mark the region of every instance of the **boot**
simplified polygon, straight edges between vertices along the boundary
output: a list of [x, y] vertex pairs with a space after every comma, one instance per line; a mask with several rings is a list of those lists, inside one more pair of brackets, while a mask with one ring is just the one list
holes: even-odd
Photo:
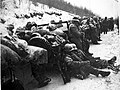
[[92, 56], [94, 54], [87, 51], [85, 51], [85, 54], [88, 56]]
[[115, 55], [114, 57], [113, 57], [109, 60], [108, 61], [109, 64], [114, 64], [117, 58]]
[[93, 68], [90, 67], [89, 70], [90, 74], [92, 74], [96, 76], [97, 78], [99, 75], [99, 71], [97, 69]]
[[103, 71], [99, 71], [99, 74], [103, 77], [109, 76], [110, 72], [109, 71], [107, 72]]
[[98, 41], [102, 41], [99, 37]]
[[79, 79], [82, 80], [85, 78], [80, 74], [76, 74], [78, 75], [74, 75], [74, 77]]
[[99, 43], [96, 41], [92, 42], [94, 44], [101, 44]]
[[[81, 67], [81, 66], [90, 65], [90, 61], [80, 61], [82, 62], [78, 62], [78, 66]], [[76, 65], [77, 65], [77, 64], [76, 63]]]
[[39, 81], [38, 87], [40, 88], [45, 86], [49, 84], [48, 83], [52, 80], [50, 78], [46, 78], [44, 81], [40, 82]]

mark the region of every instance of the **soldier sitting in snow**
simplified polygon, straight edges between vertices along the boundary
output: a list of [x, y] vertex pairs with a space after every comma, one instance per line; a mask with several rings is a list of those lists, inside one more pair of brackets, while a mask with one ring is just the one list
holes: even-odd
[[112, 64], [113, 64], [113, 63], [116, 59], [116, 57], [111, 58], [113, 59], [108, 60], [94, 59], [90, 59], [87, 57], [85, 55], [81, 50], [77, 49], [75, 44], [66, 44], [64, 48], [65, 52], [66, 56], [65, 54], [65, 59], [64, 59], [66, 62], [71, 71], [71, 76], [72, 74], [75, 78], [76, 77], [80, 79], [84, 79], [87, 78], [89, 74], [92, 74], [98, 77], [99, 75], [99, 74], [103, 77], [107, 76], [111, 73], [108, 71], [102, 71], [95, 68], [97, 68], [101, 69], [106, 68]]

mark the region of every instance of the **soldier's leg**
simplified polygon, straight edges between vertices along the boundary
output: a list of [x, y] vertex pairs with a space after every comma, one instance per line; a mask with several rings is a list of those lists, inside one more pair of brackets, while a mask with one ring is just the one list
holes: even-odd
[[101, 38], [101, 29], [99, 27], [99, 33], [98, 31], [99, 36], [98, 41], [102, 41]]
[[84, 72], [84, 67], [85, 65], [89, 65], [91, 63], [89, 61], [85, 61], [81, 62], [77, 61], [73, 61], [73, 62], [70, 67], [71, 67], [71, 73], [72, 71], [71, 75], [74, 77], [82, 80], [88, 77], [89, 73], [88, 72]]
[[51, 79], [45, 76], [44, 67], [43, 65], [38, 65], [31, 63], [32, 74], [37, 81], [38, 81], [39, 85], [39, 87], [42, 87], [48, 84], [51, 80]]
[[106, 68], [112, 64], [114, 64], [114, 63], [116, 60], [116, 56], [115, 56], [109, 60], [96, 59], [89, 59], [91, 66], [95, 67], [96, 68], [102, 69]]
[[102, 77], [105, 77], [109, 75], [111, 73], [108, 71], [101, 71], [93, 67], [89, 64], [87, 64], [85, 65], [80, 67], [79, 65], [78, 68], [74, 69], [74, 77], [75, 77], [82, 80], [87, 78], [89, 75], [90, 74], [92, 74], [96, 76], [97, 78], [100, 74]]
[[70, 76], [73, 77], [83, 80], [84, 78], [82, 75], [83, 74], [84, 75], [85, 74], [84, 71], [81, 75], [81, 71], [80, 69], [82, 65], [83, 66], [89, 62], [85, 61], [83, 62], [75, 61], [69, 61], [66, 63], [68, 63], [67, 67], [68, 67], [70, 72]]
[[90, 53], [89, 50], [90, 45], [88, 41], [87, 40], [86, 38], [83, 43], [84, 52], [88, 55], [93, 55], [93, 53]]
[[86, 74], [89, 73], [87, 74], [92, 74], [96, 76], [97, 78], [99, 75], [99, 74], [103, 77], [107, 76], [111, 73], [108, 71], [102, 71], [95, 68], [90, 65], [86, 65], [80, 69], [86, 73]]

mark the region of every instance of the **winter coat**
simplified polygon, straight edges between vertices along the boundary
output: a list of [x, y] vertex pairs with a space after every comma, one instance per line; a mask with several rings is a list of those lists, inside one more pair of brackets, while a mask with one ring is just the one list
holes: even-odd
[[70, 24], [69, 27], [68, 36], [69, 40], [75, 44], [76, 44], [77, 48], [82, 50], [82, 33], [80, 33], [78, 28], [76, 28], [78, 27], [73, 24]]
[[14, 70], [14, 68], [18, 65], [19, 65], [22, 60], [20, 56], [18, 54], [8, 47], [4, 45], [0, 44], [1, 50], [1, 66], [2, 76], [6, 75], [8, 74], [5, 74], [9, 72], [8, 68], [10, 68]]

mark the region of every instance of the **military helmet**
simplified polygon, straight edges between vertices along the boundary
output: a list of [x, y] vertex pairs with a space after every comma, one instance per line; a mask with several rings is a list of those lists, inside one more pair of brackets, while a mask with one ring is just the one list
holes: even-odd
[[75, 44], [66, 44], [64, 47], [65, 52], [71, 52], [69, 51], [77, 50], [77, 48]]
[[28, 43], [24, 40], [20, 40], [19, 39], [18, 46], [26, 51], [28, 48]]
[[55, 20], [51, 20], [50, 23], [55, 23]]
[[26, 26], [26, 30], [31, 30], [32, 24], [31, 22], [27, 22]]
[[32, 22], [32, 24], [31, 22], [32, 26], [38, 27], [37, 26], [36, 22]]
[[56, 25], [52, 24], [49, 24], [49, 30], [52, 31], [53, 31], [57, 28]]
[[42, 36], [38, 33], [32, 33], [32, 36], [30, 37], [40, 37]]
[[14, 27], [14, 25], [12, 24], [8, 24], [6, 27], [8, 30], [13, 31]]
[[76, 25], [80, 25], [80, 21], [77, 19], [72, 19], [72, 23]]

